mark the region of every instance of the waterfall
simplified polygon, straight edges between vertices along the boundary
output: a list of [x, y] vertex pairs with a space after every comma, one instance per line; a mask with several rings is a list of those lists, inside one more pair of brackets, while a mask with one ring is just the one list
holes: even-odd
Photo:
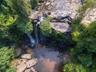
[[34, 33], [36, 44], [35, 46], [38, 47], [39, 40], [38, 35], [38, 27], [35, 23], [34, 26]]
[[38, 22], [36, 18], [33, 22], [33, 30], [35, 41], [35, 47], [38, 47], [39, 39], [39, 31], [38, 28], [39, 30], [39, 25], [36, 23]]
[[33, 31], [35, 39], [35, 47], [38, 48], [38, 46], [40, 39], [40, 30], [39, 26], [43, 20], [43, 17], [38, 16], [37, 18], [33, 20]]
[[31, 35], [32, 34], [27, 33], [26, 34], [28, 37], [30, 41], [30, 46], [33, 47], [34, 47], [36, 43], [34, 39]]

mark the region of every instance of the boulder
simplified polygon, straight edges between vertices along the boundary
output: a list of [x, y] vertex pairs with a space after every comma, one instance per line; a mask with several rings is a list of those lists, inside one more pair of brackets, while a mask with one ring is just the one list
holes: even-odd
[[15, 71], [19, 72], [23, 72], [26, 68], [26, 64], [25, 63], [21, 63], [21, 64], [17, 66], [17, 70]]
[[20, 56], [22, 53], [23, 53], [21, 48], [17, 48], [15, 49], [16, 53], [16, 57]]
[[30, 70], [31, 68], [31, 72], [38, 72], [34, 69], [36, 68], [31, 67]]
[[27, 69], [23, 72], [32, 72], [31, 69]]
[[67, 23], [56, 22], [52, 23], [52, 21], [50, 24], [53, 29], [59, 32], [63, 32], [62, 33], [71, 31], [70, 25]]
[[24, 54], [20, 56], [22, 57], [20, 58], [25, 59], [31, 59], [32, 58], [32, 54]]
[[37, 61], [37, 59], [30, 59], [32, 60], [28, 60], [26, 63], [27, 68], [29, 68], [35, 65], [36, 65]]

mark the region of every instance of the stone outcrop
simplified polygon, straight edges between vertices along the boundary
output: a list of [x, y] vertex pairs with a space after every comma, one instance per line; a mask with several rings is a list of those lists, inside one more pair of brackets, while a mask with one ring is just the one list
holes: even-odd
[[[43, 4], [42, 2], [38, 9], [38, 11], [32, 13], [29, 17], [29, 18], [33, 19], [37, 17], [38, 16], [43, 16], [43, 14], [46, 14], [53, 18], [56, 18], [54, 17], [58, 18], [60, 16], [64, 17], [69, 16], [73, 19], [77, 16], [78, 16], [78, 11], [80, 7], [81, 5], [82, 7], [82, 0], [45, 0], [44, 2], [43, 0]], [[51, 27], [55, 30], [61, 32], [66, 32], [70, 31], [70, 25], [69, 27], [68, 23], [64, 22], [63, 23], [59, 22], [55, 23], [57, 22], [52, 23], [54, 22], [50, 22]], [[50, 16], [49, 14], [50, 12]]]
[[51, 27], [55, 30], [63, 33], [66, 32], [72, 31], [71, 30], [71, 28], [69, 24], [67, 23], [53, 22], [55, 23], [50, 23]]
[[96, 7], [92, 8], [88, 8], [84, 15], [84, 17], [81, 22], [83, 25], [87, 26], [91, 23], [95, 21], [96, 21]]
[[14, 60], [12, 61], [12, 65], [16, 68], [16, 72], [37, 72], [34, 67], [37, 63], [39, 61], [35, 58], [32, 58], [32, 54], [25, 54], [20, 56], [22, 57], [19, 59]]
[[78, 14], [78, 10], [82, 4], [81, 1], [82, 0], [50, 0], [51, 4], [51, 8], [52, 6], [53, 8], [52, 7], [50, 11], [51, 13], [51, 15], [49, 16], [53, 17], [64, 16], [62, 17], [67, 16], [71, 16], [69, 17], [73, 18]]
[[[47, 0], [45, 1], [43, 2], [45, 3], [41, 3], [43, 4], [39, 7], [39, 11], [33, 12], [33, 14], [31, 14], [30, 18], [34, 18], [35, 17], [36, 19], [36, 16], [43, 16], [43, 13], [47, 13], [46, 14], [50, 13], [50, 15], [49, 16], [53, 18], [58, 18], [60, 16], [64, 17], [69, 16], [73, 19], [77, 17], [79, 14], [78, 9], [79, 11], [80, 6], [81, 8], [84, 0]], [[81, 22], [82, 24], [86, 25], [86, 26], [95, 21], [96, 21], [96, 7], [92, 8], [88, 8], [84, 15], [84, 17]], [[66, 32], [70, 31], [70, 25], [69, 27], [68, 23], [64, 22], [65, 23], [57, 22], [52, 23], [54, 22], [50, 22], [51, 27], [55, 30], [61, 32]]]
[[32, 57], [32, 55], [30, 54], [25, 54], [21, 55], [21, 58], [24, 59], [31, 59]]

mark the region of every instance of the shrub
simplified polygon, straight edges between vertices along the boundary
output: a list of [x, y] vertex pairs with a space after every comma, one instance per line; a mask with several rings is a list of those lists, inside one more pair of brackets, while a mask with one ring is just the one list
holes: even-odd
[[[94, 63], [93, 63], [95, 52], [96, 54], [96, 42], [95, 44], [96, 40], [96, 22], [91, 23], [88, 27], [81, 26], [79, 21], [78, 23], [74, 23], [78, 26], [73, 25], [73, 29], [74, 27], [72, 34], [72, 38], [76, 43], [76, 44], [75, 48], [71, 48], [70, 52], [71, 50], [71, 52], [74, 56], [74, 58], [78, 60], [78, 62], [89, 68], [89, 70], [92, 70], [90, 71], [93, 72], [95, 71], [96, 64]], [[93, 67], [94, 68], [91, 68], [92, 65]], [[92, 69], [93, 69], [94, 69], [93, 71]]]
[[71, 38], [70, 33], [64, 33], [58, 32], [54, 31], [56, 32], [52, 32], [51, 36], [50, 34], [52, 40], [56, 43], [54, 43], [57, 47], [61, 48], [66, 47], [67, 48], [73, 45], [74, 42], [73, 42]]
[[87, 69], [83, 66], [80, 64], [68, 63], [69, 64], [65, 64], [64, 67], [63, 72], [87, 72]]
[[[91, 25], [87, 28], [82, 27], [82, 30], [79, 30], [80, 34], [79, 33], [78, 40], [76, 41], [77, 43], [75, 51], [76, 49], [81, 52], [82, 51], [86, 51], [88, 53], [96, 52], [96, 43], [95, 45], [96, 39], [96, 23], [91, 23], [93, 24], [89, 24]], [[73, 40], [75, 37], [76, 36], [73, 36]], [[79, 29], [80, 29], [80, 28], [79, 27]], [[76, 29], [76, 31], [77, 31], [77, 30]]]
[[12, 16], [8, 15], [0, 14], [0, 38], [7, 36], [8, 36], [8, 30], [11, 25], [13, 25], [13, 23], [14, 23], [16, 19], [15, 20]]
[[38, 0], [31, 0], [32, 9], [35, 9], [38, 4]]
[[81, 64], [86, 65], [84, 66], [88, 67], [92, 65], [92, 55], [88, 54], [90, 55], [83, 54], [79, 54], [81, 55], [78, 55], [78, 60], [79, 60]]
[[40, 27], [42, 34], [48, 37], [48, 35], [49, 37], [52, 32], [52, 29], [50, 25], [50, 23], [48, 19], [46, 19], [41, 23]]
[[16, 72], [16, 70], [12, 67], [11, 67], [7, 69], [6, 72]]
[[13, 48], [3, 47], [1, 48], [0, 49], [0, 71], [2, 72], [6, 72], [7, 69], [10, 69], [10, 62], [14, 57], [14, 49]]

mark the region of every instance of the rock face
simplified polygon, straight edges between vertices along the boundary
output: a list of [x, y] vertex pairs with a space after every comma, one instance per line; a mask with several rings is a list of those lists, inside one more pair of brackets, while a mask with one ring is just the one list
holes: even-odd
[[87, 26], [91, 23], [95, 21], [96, 21], [96, 7], [92, 8], [87, 9], [87, 10], [84, 15], [84, 18], [83, 18], [81, 23], [85, 25], [86, 26]]
[[83, 0], [44, 0], [42, 4], [41, 2], [41, 4], [38, 8], [38, 11], [33, 11], [31, 15], [28, 17], [33, 18], [35, 17], [33, 16], [42, 15], [43, 13], [47, 13], [50, 12], [51, 13], [50, 16], [53, 17], [64, 16], [62, 17], [67, 16], [71, 16], [69, 17], [73, 18], [79, 13], [77, 12], [80, 7], [81, 5], [82, 7], [82, 4]]
[[51, 1], [51, 6], [54, 7], [50, 10], [51, 14], [50, 16], [54, 17], [63, 16], [63, 17], [66, 16], [71, 16], [69, 17], [73, 18], [79, 13], [77, 11], [81, 5], [82, 5], [81, 0], [51, 0], [50, 3]]
[[[40, 15], [39, 16], [41, 15], [42, 17], [43, 13], [47, 14], [50, 13], [50, 17], [55, 18], [56, 16], [56, 18], [60, 16], [65, 17], [66, 16], [70, 16], [70, 18], [74, 19], [78, 14], [78, 10], [80, 7], [81, 5], [82, 7], [82, 1], [84, 0], [45, 0], [41, 5], [40, 7], [39, 5], [38, 11], [39, 9], [38, 13], [36, 10], [36, 13], [34, 11], [31, 15], [30, 18], [33, 18], [31, 19], [36, 18], [36, 15]], [[63, 22], [64, 23], [58, 22], [58, 24], [54, 22], [55, 23], [51, 22], [50, 23], [51, 27], [55, 30], [61, 32], [66, 32], [70, 31], [70, 28], [68, 24], [69, 23]]]
[[[61, 17], [65, 17], [68, 16], [72, 19], [74, 19], [78, 14], [78, 10], [82, 4], [82, 1], [80, 0], [50, 0], [51, 4], [51, 10], [48, 11], [52, 14], [50, 15], [52, 18], [56, 17], [57, 18], [61, 16]], [[51, 27], [55, 30], [61, 32], [65, 33], [63, 32], [69, 32], [71, 29], [69, 23], [65, 21], [66, 22], [53, 22], [55, 23], [51, 22], [50, 23]], [[67, 19], [66, 17], [65, 19]], [[49, 7], [50, 7], [50, 6], [49, 5]]]

